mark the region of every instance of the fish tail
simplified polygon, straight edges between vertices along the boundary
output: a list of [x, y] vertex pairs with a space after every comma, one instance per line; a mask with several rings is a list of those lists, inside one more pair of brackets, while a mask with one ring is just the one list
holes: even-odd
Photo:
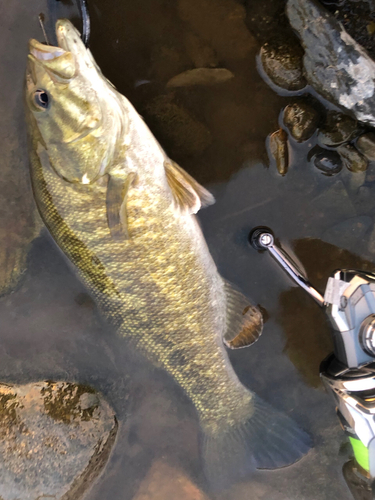
[[250, 474], [256, 469], [274, 469], [287, 466], [301, 459], [309, 450], [312, 446], [311, 437], [297, 425], [294, 421], [284, 414], [276, 410], [259, 398], [254, 396], [249, 407], [249, 415], [243, 422], [233, 425], [220, 426], [213, 431], [206, 427], [203, 437], [203, 458], [206, 477], [212, 490], [219, 490], [224, 489], [236, 481]]

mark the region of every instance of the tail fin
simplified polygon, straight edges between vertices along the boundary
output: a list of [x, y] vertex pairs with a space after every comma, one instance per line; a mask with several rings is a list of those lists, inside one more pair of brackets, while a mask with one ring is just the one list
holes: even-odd
[[214, 434], [206, 433], [204, 437], [203, 450], [204, 466], [207, 479], [212, 489], [216, 490], [228, 487], [234, 482], [249, 474], [255, 469], [273, 469], [287, 466], [301, 459], [309, 450], [312, 446], [312, 441], [309, 435], [297, 426], [295, 422], [287, 416], [276, 410], [254, 395], [248, 420], [236, 427], [227, 428]]

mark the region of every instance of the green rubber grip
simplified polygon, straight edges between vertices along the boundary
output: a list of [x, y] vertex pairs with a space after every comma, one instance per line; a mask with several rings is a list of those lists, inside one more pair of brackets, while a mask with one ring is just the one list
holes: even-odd
[[350, 442], [352, 446], [355, 458], [358, 464], [365, 470], [369, 472], [369, 453], [367, 447], [358, 439], [351, 437], [349, 437]]

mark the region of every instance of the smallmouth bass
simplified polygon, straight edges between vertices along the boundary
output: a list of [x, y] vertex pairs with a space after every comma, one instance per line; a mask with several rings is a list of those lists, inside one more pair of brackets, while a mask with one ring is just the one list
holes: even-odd
[[200, 208], [213, 202], [211, 194], [168, 157], [129, 101], [108, 82], [81, 41], [79, 34], [68, 20], [59, 20], [56, 25], [58, 47], [46, 46], [31, 39], [26, 78], [26, 110], [30, 139], [31, 174], [35, 199], [44, 222], [58, 245], [76, 267], [78, 275], [94, 297], [102, 313], [116, 328], [119, 335], [127, 338], [149, 358], [167, 371], [188, 395], [197, 411], [203, 435], [202, 451], [207, 478], [214, 488], [229, 484], [254, 469], [281, 467], [300, 459], [310, 448], [310, 437], [287, 417], [273, 409], [240, 383], [229, 361], [224, 344], [231, 348], [245, 347], [258, 339], [262, 329], [262, 317], [259, 310], [220, 277], [194, 215]]

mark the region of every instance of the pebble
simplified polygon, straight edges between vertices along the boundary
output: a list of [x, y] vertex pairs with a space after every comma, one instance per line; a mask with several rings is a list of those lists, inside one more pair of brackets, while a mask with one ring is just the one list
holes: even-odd
[[276, 162], [276, 166], [279, 173], [284, 176], [287, 173], [289, 164], [288, 143], [288, 138], [287, 134], [283, 129], [279, 129], [279, 130], [270, 135], [269, 142], [270, 153]]
[[355, 147], [349, 144], [338, 146], [337, 151], [341, 158], [343, 163], [350, 171], [355, 172], [363, 172], [367, 170], [368, 166], [368, 162], [367, 158], [360, 153]]
[[0, 384], [0, 496], [1, 500], [52, 498], [56, 500], [71, 498], [79, 499], [93, 483], [106, 463], [117, 432], [117, 426], [113, 412], [107, 403], [91, 388], [73, 383], [48, 381], [15, 386]]
[[263, 69], [274, 84], [284, 89], [292, 91], [303, 89], [307, 83], [303, 75], [303, 50], [297, 41], [293, 43], [287, 40], [275, 39], [265, 43], [261, 48], [260, 53], [260, 57]]
[[312, 159], [315, 167], [322, 171], [324, 175], [331, 176], [337, 174], [341, 171], [343, 166], [342, 161], [339, 154], [334, 151], [326, 150], [321, 148], [317, 148], [318, 151], [315, 153]]
[[375, 133], [373, 132], [368, 132], [368, 133], [361, 135], [358, 139], [356, 143], [356, 145], [357, 149], [371, 161], [375, 161]]
[[318, 140], [320, 144], [328, 146], [338, 146], [353, 139], [353, 138], [358, 131], [358, 124], [356, 120], [345, 114], [334, 111], [329, 111], [325, 120], [318, 133]]
[[285, 107], [283, 115], [283, 120], [291, 135], [297, 142], [302, 142], [308, 140], [314, 133], [320, 121], [320, 114], [316, 109], [306, 102], [302, 101], [298, 101]]
[[233, 78], [234, 78], [234, 74], [230, 71], [224, 68], [196, 68], [191, 70], [188, 70], [175, 76], [168, 81], [167, 87], [182, 87], [199, 85], [202, 86], [209, 86], [225, 82]]

